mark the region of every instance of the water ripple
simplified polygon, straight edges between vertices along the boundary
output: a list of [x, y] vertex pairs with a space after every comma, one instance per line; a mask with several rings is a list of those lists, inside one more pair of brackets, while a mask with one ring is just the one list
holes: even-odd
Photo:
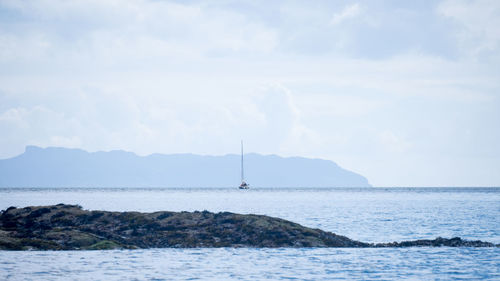
[[[0, 189], [0, 210], [12, 206], [44, 205], [62, 203], [79, 204], [88, 209], [98, 209], [114, 211], [140, 211], [149, 212], [161, 210], [182, 211], [207, 210], [215, 212], [222, 211], [263, 214], [289, 219], [307, 226], [320, 228], [366, 242], [383, 242], [454, 236], [500, 243], [500, 189], [412, 189], [295, 189], [291, 190], [275, 189], [252, 190], [248, 192], [223, 189], [208, 190], [204, 189], [132, 189], [128, 190], [100, 189]], [[398, 279], [415, 280], [438, 279], [454, 280], [477, 279], [500, 280], [500, 248], [440, 248], [372, 249], [179, 249], [152, 249], [144, 250], [39, 252], [35, 251], [19, 252], [0, 251], [0, 280], [234, 280], [379, 280]]]

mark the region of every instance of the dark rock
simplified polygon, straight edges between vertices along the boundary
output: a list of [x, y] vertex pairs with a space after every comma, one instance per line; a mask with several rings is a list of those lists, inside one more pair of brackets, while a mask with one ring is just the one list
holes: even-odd
[[181, 247], [185, 248], [200, 247], [410, 247], [417, 246], [434, 247], [438, 246], [459, 247], [491, 247], [498, 246], [488, 242], [463, 240], [459, 238], [409, 241], [388, 243], [370, 244], [357, 241], [329, 232], [305, 227], [286, 220], [260, 215], [244, 215], [227, 212], [213, 213], [207, 211], [197, 212], [160, 212], [150, 213], [91, 211], [83, 210], [81, 206], [60, 204], [52, 206], [37, 206], [22, 208], [10, 208], [0, 213], [0, 249], [9, 250], [24, 250], [28, 249], [45, 250], [105, 249], [126, 248], [148, 248]]
[[459, 237], [455, 237], [450, 239], [439, 237], [433, 240], [419, 240], [398, 242], [386, 243], [379, 243], [374, 245], [374, 247], [441, 247], [443, 246], [450, 247], [499, 247], [500, 245], [495, 245], [492, 243], [478, 240], [474, 241], [464, 240]]

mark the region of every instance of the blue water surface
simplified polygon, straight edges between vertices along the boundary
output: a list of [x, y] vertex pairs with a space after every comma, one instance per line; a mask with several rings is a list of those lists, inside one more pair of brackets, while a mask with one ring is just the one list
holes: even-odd
[[[342, 188], [320, 189], [253, 189], [246, 191], [234, 189], [180, 189], [94, 188], [72, 189], [33, 188], [25, 189], [0, 188], [0, 210], [12, 206], [46, 205], [59, 203], [78, 204], [87, 209], [152, 212], [161, 210], [180, 211], [207, 210], [215, 212], [223, 211], [262, 214], [288, 219], [310, 227], [316, 227], [365, 242], [384, 242], [430, 238], [459, 236], [463, 238], [500, 243], [500, 188], [392, 188], [350, 189]], [[173, 280], [224, 280], [229, 279], [252, 280], [272, 280], [281, 279], [314, 280], [342, 279], [353, 280], [384, 280], [391, 279], [424, 280], [435, 279], [448, 280], [481, 279], [500, 280], [500, 248], [440, 248], [346, 249], [166, 249], [99, 251], [42, 251], [20, 252], [0, 251], [0, 280]]]

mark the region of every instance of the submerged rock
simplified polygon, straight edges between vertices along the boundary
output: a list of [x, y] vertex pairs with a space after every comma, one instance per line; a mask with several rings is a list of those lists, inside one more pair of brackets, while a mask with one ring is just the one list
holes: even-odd
[[151, 213], [94, 211], [83, 210], [80, 206], [59, 204], [60, 205], [17, 208], [11, 207], [0, 213], [0, 249], [9, 250], [60, 250], [133, 248], [154, 248], [177, 247], [183, 248], [204, 247], [407, 247], [412, 246], [493, 247], [495, 244], [479, 241], [467, 241], [459, 238], [427, 240], [373, 244], [360, 242], [329, 232], [305, 227], [289, 221], [262, 215], [244, 215], [227, 212], [213, 213], [207, 211], [199, 212], [157, 212]]

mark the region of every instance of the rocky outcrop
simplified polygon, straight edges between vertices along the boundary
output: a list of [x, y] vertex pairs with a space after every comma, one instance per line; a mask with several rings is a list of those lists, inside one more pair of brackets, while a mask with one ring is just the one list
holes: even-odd
[[106, 249], [121, 248], [154, 248], [177, 247], [185, 248], [202, 247], [405, 247], [414, 246], [491, 247], [496, 245], [486, 242], [461, 240], [460, 238], [410, 241], [397, 243], [371, 244], [357, 241], [329, 232], [305, 227], [286, 220], [260, 215], [244, 215], [226, 212], [212, 213], [207, 211], [199, 212], [157, 212], [151, 213], [94, 211], [83, 210], [80, 206], [59, 204], [52, 206], [42, 206], [19, 208], [11, 207], [0, 213], [0, 249], [9, 250], [25, 250], [29, 249], [46, 250]]
[[455, 237], [450, 239], [439, 237], [432, 240], [419, 240], [398, 242], [384, 243], [373, 244], [374, 247], [440, 247], [442, 246], [451, 247], [500, 247], [500, 245], [495, 245], [492, 243], [478, 240], [472, 241], [468, 240], [464, 240], [459, 237]]

